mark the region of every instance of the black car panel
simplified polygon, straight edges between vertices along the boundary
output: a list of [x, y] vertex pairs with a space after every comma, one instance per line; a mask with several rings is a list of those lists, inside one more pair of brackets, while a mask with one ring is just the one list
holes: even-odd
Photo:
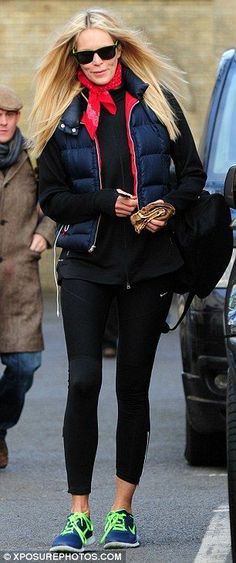
[[[226, 389], [228, 365], [224, 335], [223, 316], [226, 289], [235, 254], [235, 250], [226, 272], [211, 294], [205, 300], [195, 297], [187, 314], [180, 326], [180, 338], [183, 368], [183, 383], [186, 401], [186, 443], [185, 456], [190, 464], [199, 465], [225, 464], [226, 412]], [[212, 193], [216, 192], [223, 193], [224, 189], [224, 182], [228, 169], [236, 160], [236, 59], [235, 50], [231, 49], [223, 54], [218, 67], [215, 85], [213, 90], [199, 151], [207, 174], [206, 189]], [[184, 296], [179, 296], [178, 301], [179, 314], [183, 310]], [[236, 220], [236, 211], [232, 209], [232, 220]], [[216, 456], [215, 447], [216, 440], [218, 444], [218, 456]]]

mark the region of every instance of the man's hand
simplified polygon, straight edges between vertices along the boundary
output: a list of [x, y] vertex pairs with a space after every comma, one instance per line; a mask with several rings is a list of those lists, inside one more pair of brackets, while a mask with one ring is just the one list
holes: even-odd
[[138, 205], [138, 200], [136, 196], [126, 197], [122, 196], [118, 196], [115, 206], [115, 212], [117, 217], [125, 217], [130, 216], [137, 207]]
[[32, 244], [31, 242], [30, 250], [40, 253], [40, 254], [47, 249], [47, 242], [45, 238], [41, 235], [36, 233], [36, 234], [33, 235]]

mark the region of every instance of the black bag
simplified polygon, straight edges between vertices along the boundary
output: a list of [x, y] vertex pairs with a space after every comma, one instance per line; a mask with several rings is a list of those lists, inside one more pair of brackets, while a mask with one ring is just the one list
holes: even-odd
[[231, 217], [230, 210], [225, 201], [223, 195], [217, 193], [211, 194], [204, 189], [201, 194], [193, 205], [182, 213], [176, 214], [174, 230], [174, 238], [184, 261], [184, 266], [173, 273], [173, 292], [180, 294], [189, 293], [185, 305], [184, 311], [175, 326], [171, 328], [166, 322], [163, 328], [163, 332], [167, 332], [174, 329], [179, 325], [186, 313], [195, 295], [201, 298], [206, 297], [214, 288], [222, 276], [230, 260], [233, 248], [233, 233], [230, 226], [231, 222]]

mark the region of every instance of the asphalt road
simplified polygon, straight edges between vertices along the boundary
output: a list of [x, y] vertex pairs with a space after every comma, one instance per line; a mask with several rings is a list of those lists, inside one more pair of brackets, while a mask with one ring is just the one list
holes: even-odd
[[[182, 387], [178, 332], [162, 336], [155, 362], [150, 392], [152, 428], [148, 456], [141, 482], [134, 501], [134, 511], [141, 541], [140, 548], [126, 551], [126, 561], [131, 563], [200, 563], [231, 562], [228, 523], [228, 507], [226, 469], [222, 468], [191, 468], [184, 459], [185, 409]], [[45, 552], [50, 545], [53, 537], [63, 526], [69, 509], [70, 501], [66, 486], [61, 430], [66, 396], [67, 380], [67, 364], [61, 319], [56, 318], [56, 301], [54, 296], [45, 298], [44, 332], [46, 348], [43, 357], [43, 365], [37, 373], [33, 387], [29, 392], [22, 417], [17, 426], [8, 433], [8, 443], [10, 454], [10, 465], [0, 472], [0, 552], [31, 550]], [[95, 469], [91, 499], [92, 515], [98, 540], [102, 534], [104, 517], [111, 505], [114, 478], [116, 406], [114, 390], [115, 360], [104, 360], [104, 377], [99, 410], [100, 438]], [[92, 548], [101, 551], [98, 541]]]

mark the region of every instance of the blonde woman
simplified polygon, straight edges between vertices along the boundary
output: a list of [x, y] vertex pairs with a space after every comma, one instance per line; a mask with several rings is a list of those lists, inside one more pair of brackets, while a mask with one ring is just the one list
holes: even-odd
[[[130, 222], [130, 215], [151, 201], [170, 202], [178, 212], [187, 207], [203, 189], [205, 177], [187, 122], [172, 92], [178, 74], [165, 60], [159, 57], [137, 32], [122, 26], [116, 17], [102, 9], [90, 9], [73, 18], [44, 58], [38, 73], [36, 95], [32, 118], [35, 129], [36, 151], [39, 158], [40, 202], [45, 213], [59, 224], [58, 244], [62, 249], [58, 267], [58, 282], [61, 286], [62, 310], [69, 365], [69, 385], [63, 432], [69, 492], [72, 496], [71, 512], [64, 528], [53, 542], [52, 551], [82, 551], [94, 540], [89, 498], [98, 437], [97, 406], [102, 377], [102, 343], [104, 327], [111, 302], [116, 297], [119, 322], [116, 385], [118, 407], [116, 473], [114, 502], [106, 518], [104, 533], [101, 542], [105, 548], [121, 547], [132, 548], [140, 546], [132, 510], [132, 499], [141, 477], [150, 431], [148, 392], [153, 362], [163, 323], [168, 313], [172, 297], [171, 281], [173, 273], [184, 264], [174, 241], [170, 222], [152, 219], [138, 235]], [[176, 185], [170, 189], [169, 171], [172, 158], [176, 172]]]

